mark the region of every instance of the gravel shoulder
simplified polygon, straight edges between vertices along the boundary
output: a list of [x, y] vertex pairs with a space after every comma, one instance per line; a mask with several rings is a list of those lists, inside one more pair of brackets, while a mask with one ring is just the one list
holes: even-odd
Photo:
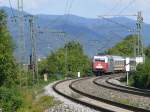
[[55, 83], [52, 83], [48, 85], [44, 88], [45, 92], [44, 94], [47, 95], [52, 96], [56, 99], [55, 100], [62, 102], [60, 105], [57, 105], [52, 108], [51, 108], [45, 111], [48, 112], [99, 112], [95, 110], [83, 105], [81, 105], [70, 100], [58, 94], [53, 90], [52, 86], [56, 83], [58, 82], [53, 82]]

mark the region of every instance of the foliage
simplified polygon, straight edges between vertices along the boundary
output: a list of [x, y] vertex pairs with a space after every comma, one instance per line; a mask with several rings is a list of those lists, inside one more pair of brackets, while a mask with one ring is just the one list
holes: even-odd
[[150, 58], [150, 45], [146, 48], [145, 49], [145, 54], [147, 58]]
[[18, 108], [17, 112], [42, 112], [51, 107], [55, 105], [56, 104], [58, 103], [54, 100], [54, 97], [48, 96], [42, 96], [40, 97], [39, 95], [39, 98], [35, 99], [33, 92], [34, 91], [29, 91], [27, 92], [21, 93], [23, 94], [23, 98], [24, 100], [23, 105], [21, 105], [19, 109]]
[[[52, 106], [54, 102], [55, 103], [52, 97], [41, 97], [38, 102], [35, 102], [35, 96], [34, 92], [37, 91], [37, 87], [36, 89], [35, 86], [33, 86], [31, 74], [26, 72], [22, 68], [18, 68], [18, 66], [15, 59], [13, 55], [14, 45], [12, 41], [12, 37], [11, 37], [9, 32], [7, 29], [6, 20], [6, 16], [4, 12], [0, 10], [0, 110], [1, 108], [3, 112], [17, 112], [15, 111], [21, 112], [28, 112], [32, 110], [34, 110], [31, 112], [40, 112], [44, 111], [45, 108], [48, 108], [48, 106]], [[27, 92], [27, 88], [25, 88], [27, 84], [26, 84], [28, 81], [28, 86], [34, 91]], [[17, 87], [20, 83], [20, 77], [21, 79], [21, 86], [22, 88]], [[43, 83], [39, 82], [41, 83], [37, 86], [40, 87], [43, 85]], [[28, 80], [25, 79], [28, 77]], [[41, 103], [43, 104], [45, 105], [41, 105]], [[18, 72], [19, 70], [19, 74]]]
[[112, 48], [108, 49], [107, 53], [110, 54], [124, 56], [133, 56], [134, 54], [134, 45], [135, 41], [137, 38], [137, 36], [135, 35], [130, 35], [128, 36], [122, 41], [117, 44]]
[[17, 92], [17, 88], [16, 86], [18, 83], [18, 68], [13, 55], [14, 46], [12, 42], [12, 39], [8, 30], [7, 31], [6, 17], [7, 17], [4, 11], [0, 10], [0, 108], [2, 108], [4, 112], [10, 112], [15, 111], [20, 107], [22, 103], [22, 99], [20, 93], [21, 92]]
[[143, 64], [138, 65], [137, 68], [136, 72], [132, 73], [131, 76], [130, 80], [131, 80], [133, 86], [141, 88], [146, 88], [150, 89], [150, 59], [146, 59], [145, 63]]
[[13, 55], [13, 46], [12, 39], [7, 29], [6, 22], [6, 16], [4, 12], [2, 11], [0, 11], [0, 86], [5, 85], [9, 86], [9, 87], [13, 85], [17, 82], [18, 76], [17, 70], [17, 66], [15, 62], [15, 59]]
[[66, 74], [74, 77], [76, 75], [77, 77], [77, 72], [80, 71], [82, 75], [83, 74], [88, 74], [90, 71], [90, 61], [88, 57], [84, 54], [82, 46], [77, 42], [73, 41], [72, 41], [68, 43], [63, 48], [58, 49], [56, 52], [52, 52], [48, 57], [48, 58], [40, 62], [39, 67], [40, 70], [39, 71], [41, 74], [45, 72], [49, 73], [52, 77], [53, 76], [56, 74]]
[[9, 112], [16, 111], [22, 104], [22, 100], [20, 92], [19, 92], [15, 89], [9, 89], [4, 87], [0, 87], [0, 107], [3, 111], [4, 112]]

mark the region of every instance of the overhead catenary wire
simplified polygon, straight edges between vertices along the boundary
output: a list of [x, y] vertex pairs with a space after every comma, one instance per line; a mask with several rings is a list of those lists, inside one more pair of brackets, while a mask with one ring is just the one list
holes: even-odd
[[[112, 20], [108, 18], [103, 17], [106, 16], [110, 16], [108, 15], [104, 15], [102, 16], [103, 15], [98, 16], [105, 20], [112, 23], [116, 24], [129, 30], [131, 30], [131, 28], [125, 25]], [[131, 0], [128, 4], [128, 5], [123, 8], [119, 13], [114, 15], [109, 15], [112, 16], [122, 16], [121, 13], [124, 12], [128, 7], [129, 9], [129, 5], [130, 6], [137, 0]], [[118, 4], [119, 6], [119, 3], [123, 0], [121, 0], [117, 3], [116, 4], [112, 9], [114, 9]], [[134, 14], [135, 15], [126, 15], [129, 16], [138, 16]], [[124, 15], [123, 14], [123, 16], [124, 16]]]
[[71, 9], [73, 5], [74, 0], [71, 0], [68, 11], [69, 15], [71, 10]]
[[72, 8], [74, 0], [71, 0], [69, 3], [69, 0], [67, 0], [66, 3], [65, 11], [64, 15], [66, 15], [65, 18], [66, 22], [70, 21], [69, 20], [71, 8]]
[[131, 0], [121, 11], [120, 10], [118, 14], [120, 14], [130, 7], [136, 0]]
[[107, 13], [108, 14], [109, 14], [115, 9], [119, 6], [120, 6], [120, 5], [122, 1], [123, 0], [119, 0]]
[[[112, 20], [104, 17], [105, 16], [101, 16], [101, 18], [103, 18], [105, 20], [116, 24], [129, 30], [129, 32], [134, 32], [135, 34], [135, 29], [132, 29], [127, 26], [123, 24], [118, 23], [118, 22]], [[123, 8], [119, 13], [119, 14], [114, 15], [117, 16], [115, 15], [119, 16], [120, 15], [121, 17], [121, 13], [125, 11], [127, 9], [134, 3], [135, 3], [136, 0], [131, 0], [128, 4], [128, 5]], [[136, 16], [137, 18], [137, 15], [130, 15], [132, 16]], [[116, 35], [113, 31], [112, 33]], [[116, 5], [117, 5], [117, 4], [116, 3]], [[108, 15], [107, 14], [107, 16], [108, 16]], [[117, 35], [118, 37], [118, 34]]]
[[11, 8], [12, 17], [16, 17], [15, 16], [12, 5], [11, 0], [7, 0], [9, 1], [10, 10]]
[[113, 23], [122, 27], [129, 30], [130, 28], [131, 30], [131, 28], [125, 25], [112, 20], [108, 18], [106, 18], [103, 16], [97, 16], [109, 22]]

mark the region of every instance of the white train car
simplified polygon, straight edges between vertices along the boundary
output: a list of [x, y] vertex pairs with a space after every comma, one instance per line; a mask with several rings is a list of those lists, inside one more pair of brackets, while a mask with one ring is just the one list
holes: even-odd
[[119, 71], [117, 72], [121, 71], [125, 71], [125, 65], [126, 61], [124, 57], [120, 56], [112, 56], [113, 58], [113, 65], [114, 71]]

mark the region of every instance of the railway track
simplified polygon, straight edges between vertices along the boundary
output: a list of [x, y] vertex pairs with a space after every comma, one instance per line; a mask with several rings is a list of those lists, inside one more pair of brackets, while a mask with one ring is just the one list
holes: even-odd
[[[144, 93], [149, 94], [150, 94], [150, 90], [141, 89], [133, 87], [130, 87], [125, 85], [117, 84], [112, 82], [111, 79], [106, 80], [107, 83], [116, 87], [120, 87], [126, 89], [135, 91]], [[114, 79], [120, 82], [119, 79], [120, 81], [120, 76], [119, 78], [116, 78]]]
[[110, 89], [122, 92], [129, 93], [131, 94], [138, 95], [146, 97], [150, 97], [150, 91], [146, 90], [142, 90], [142, 89], [135, 88], [124, 86], [114, 83], [114, 79], [119, 79], [120, 77], [124, 77], [122, 76], [114, 75], [116, 76], [108, 76], [110, 77], [104, 76], [105, 77], [95, 78], [97, 79], [93, 80], [93, 83], [97, 84], [96, 85], [104, 87]]
[[[53, 89], [59, 94], [73, 101], [87, 106], [92, 108], [96, 110], [98, 110], [102, 112], [131, 112], [130, 110], [121, 108], [110, 104], [108, 104], [102, 101], [95, 99], [92, 98], [84, 94], [82, 94], [79, 92], [77, 92], [72, 89], [71, 88], [71, 84], [75, 81], [79, 81], [76, 79], [74, 80], [69, 80], [61, 81], [57, 83], [53, 86]], [[82, 80], [90, 79], [92, 78], [85, 78]]]
[[[82, 78], [84, 79], [67, 80], [56, 83], [53, 87], [54, 90], [58, 93], [65, 97], [69, 98], [69, 99], [81, 104], [82, 104], [95, 109], [98, 110], [108, 112], [128, 112], [132, 111], [141, 112], [150, 112], [150, 110], [144, 108], [138, 107], [131, 105], [125, 104], [118, 101], [113, 101], [116, 100], [111, 98], [111, 97], [118, 93], [118, 90], [117, 92], [113, 90], [114, 91], [108, 89], [110, 88], [106, 88], [96, 85], [94, 82], [93, 84], [94, 80], [98, 80], [98, 78]], [[104, 80], [103, 78], [109, 77], [107, 76], [103, 76], [99, 79], [102, 79], [103, 82]], [[127, 97], [129, 97], [125, 95], [128, 93], [122, 93]], [[111, 76], [112, 78], [117, 76]], [[114, 92], [116, 93], [112, 93]], [[108, 93], [110, 94], [107, 94]], [[106, 97], [107, 96], [109, 97]]]

